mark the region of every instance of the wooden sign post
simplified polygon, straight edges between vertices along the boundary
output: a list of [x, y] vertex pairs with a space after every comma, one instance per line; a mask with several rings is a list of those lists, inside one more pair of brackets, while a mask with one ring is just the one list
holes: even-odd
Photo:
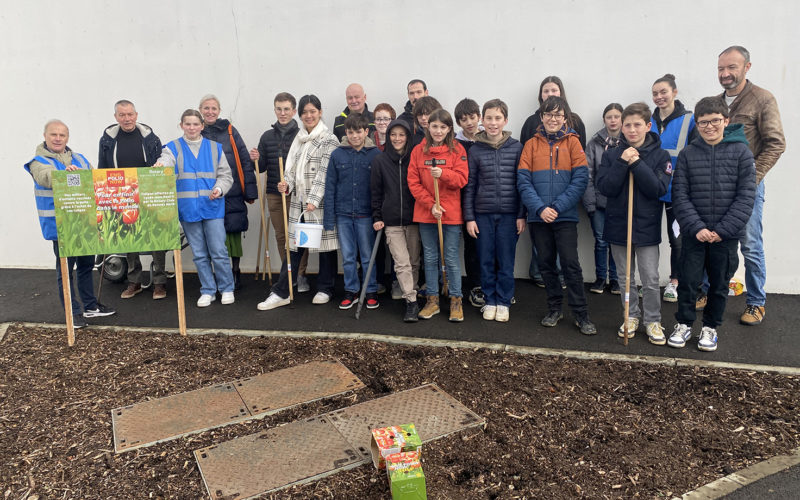
[[71, 285], [70, 283], [71, 271], [68, 267], [68, 257], [59, 257], [60, 263], [60, 269], [62, 281], [62, 290], [64, 301], [68, 346], [73, 347], [75, 342], [75, 337], [72, 310]]

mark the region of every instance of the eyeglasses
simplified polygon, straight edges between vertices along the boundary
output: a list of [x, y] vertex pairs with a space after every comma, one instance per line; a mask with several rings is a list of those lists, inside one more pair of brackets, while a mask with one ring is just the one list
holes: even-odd
[[563, 119], [565, 115], [562, 113], [554, 113], [546, 112], [542, 115], [544, 120], [558, 120]]
[[390, 122], [391, 120], [391, 118], [386, 118], [380, 117], [382, 118], [376, 118], [373, 120], [377, 123], [384, 122]]
[[709, 126], [713, 126], [715, 127], [719, 125], [723, 122], [724, 118], [713, 118], [715, 119], [707, 120], [701, 120], [697, 122], [697, 126], [700, 128], [708, 128]]

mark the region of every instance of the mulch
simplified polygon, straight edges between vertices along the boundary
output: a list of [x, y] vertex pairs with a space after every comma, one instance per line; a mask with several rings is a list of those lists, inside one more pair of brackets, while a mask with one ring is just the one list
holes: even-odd
[[[429, 499], [597, 498], [662, 498], [680, 494], [763, 459], [791, 451], [800, 444], [800, 381], [797, 377], [741, 371], [534, 356], [484, 350], [408, 346], [366, 341], [221, 336], [213, 334], [184, 338], [173, 334], [80, 330], [75, 347], [67, 348], [64, 330], [11, 326], [0, 346], [0, 499], [202, 498], [207, 496], [192, 450], [428, 383], [435, 383], [488, 421], [486, 427], [464, 431], [424, 445], [423, 460]], [[299, 406], [257, 421], [233, 425], [122, 454], [114, 454], [110, 409], [308, 362], [339, 359], [367, 385], [364, 390]], [[364, 466], [264, 497], [297, 499], [390, 498], [385, 474]]]

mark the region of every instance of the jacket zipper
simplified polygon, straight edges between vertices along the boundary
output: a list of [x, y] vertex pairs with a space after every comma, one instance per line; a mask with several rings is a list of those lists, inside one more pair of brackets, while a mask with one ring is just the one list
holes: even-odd
[[402, 177], [403, 179], [402, 172], [402, 156], [398, 160], [398, 177], [399, 181], [400, 207], [400, 218], [399, 225], [403, 227], [403, 190]]
[[[716, 154], [715, 145], [712, 145], [711, 148], [712, 153], [711, 170], [711, 212], [712, 218], [714, 218], [715, 212], [715, 193], [716, 191], [715, 186]], [[714, 222], [714, 227], [710, 230], [715, 231], [716, 222]]]

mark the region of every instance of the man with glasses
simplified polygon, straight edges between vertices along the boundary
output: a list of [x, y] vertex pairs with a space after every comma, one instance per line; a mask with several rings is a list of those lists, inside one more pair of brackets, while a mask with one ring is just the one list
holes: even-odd
[[753, 210], [744, 233], [740, 241], [742, 254], [745, 260], [746, 308], [740, 319], [741, 323], [747, 325], [759, 325], [765, 316], [765, 299], [766, 267], [762, 231], [763, 206], [765, 199], [764, 177], [775, 164], [785, 149], [785, 142], [779, 110], [774, 96], [768, 91], [753, 84], [745, 77], [751, 66], [749, 51], [742, 46], [731, 46], [723, 51], [718, 57], [718, 78], [721, 85], [725, 90], [721, 96], [729, 107], [731, 123], [741, 123], [744, 127], [744, 133], [755, 159], [756, 179], [757, 185]]
[[344, 124], [345, 120], [350, 113], [359, 113], [368, 118], [369, 124], [368, 138], [375, 132], [375, 126], [372, 112], [370, 112], [366, 103], [366, 94], [362, 86], [357, 83], [352, 83], [346, 89], [346, 97], [347, 105], [343, 111], [337, 116], [334, 123], [333, 132], [340, 142], [346, 134]]
[[[279, 158], [283, 158], [285, 164], [290, 148], [299, 130], [298, 122], [294, 119], [296, 112], [296, 98], [288, 92], [281, 92], [274, 97], [274, 110], [277, 121], [266, 131], [262, 135], [256, 148], [251, 149], [250, 156], [253, 161], [261, 160], [259, 167], [259, 174], [267, 171], [265, 188], [269, 218], [273, 228], [282, 261], [286, 258], [285, 250], [286, 246], [281, 194], [278, 190], [277, 185], [280, 180]], [[306, 292], [311, 289], [306, 277], [307, 258], [308, 252], [306, 252], [300, 262], [297, 277], [298, 292]]]

